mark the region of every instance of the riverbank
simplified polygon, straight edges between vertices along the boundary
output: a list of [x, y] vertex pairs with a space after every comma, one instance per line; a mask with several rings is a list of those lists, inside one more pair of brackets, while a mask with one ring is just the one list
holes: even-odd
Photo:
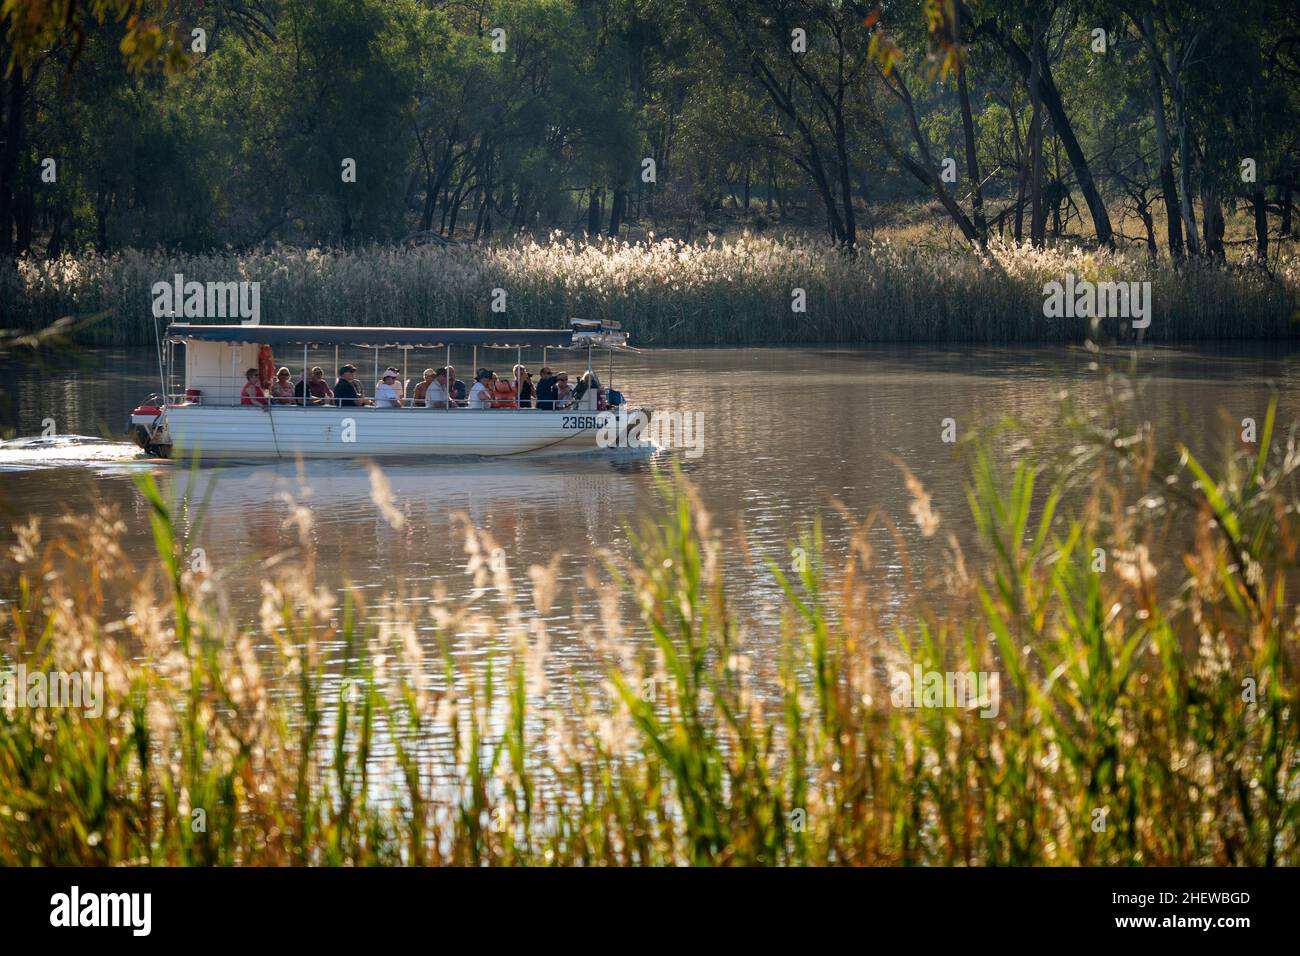
[[[273, 324], [556, 327], [570, 315], [621, 321], [639, 346], [909, 343], [1014, 343], [1134, 340], [1129, 318], [1104, 317], [1097, 328], [1067, 305], [1060, 315], [1045, 315], [1045, 287], [1054, 281], [1071, 290], [1085, 283], [1137, 283], [1148, 311], [1143, 342], [1294, 338], [1300, 325], [1300, 260], [1289, 254], [1268, 274], [1247, 264], [1193, 264], [1178, 268], [1135, 251], [1102, 253], [1067, 245], [1041, 250], [995, 243], [984, 258], [964, 249], [947, 250], [888, 240], [864, 247], [854, 258], [808, 238], [745, 235], [696, 245], [673, 240], [579, 242], [571, 239], [448, 247], [372, 246], [350, 251], [307, 250], [284, 246], [243, 254], [177, 255], [134, 251], [24, 262], [0, 284], [0, 311], [9, 327], [42, 328], [66, 315], [105, 315], [75, 334], [80, 345], [152, 344], [154, 306], [165, 312], [173, 303], [154, 292], [159, 283], [172, 288], [178, 275], [198, 283], [258, 283], [255, 306], [260, 321]], [[249, 315], [255, 304], [246, 286], [243, 302]]]

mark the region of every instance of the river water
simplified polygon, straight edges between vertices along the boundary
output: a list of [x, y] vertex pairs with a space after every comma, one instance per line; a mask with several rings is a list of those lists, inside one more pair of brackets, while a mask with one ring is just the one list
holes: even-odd
[[[292, 557], [296, 533], [286, 525], [291, 497], [304, 501], [314, 516], [313, 541], [321, 580], [335, 590], [349, 582], [370, 596], [367, 613], [378, 620], [388, 613], [378, 596], [401, 591], [407, 601], [426, 602], [442, 587], [450, 599], [489, 610], [493, 598], [475, 591], [459, 547], [451, 547], [454, 513], [464, 512], [496, 538], [514, 575], [558, 555], [560, 579], [573, 593], [550, 613], [548, 670], [559, 694], [575, 673], [591, 678], [582, 630], [601, 618], [586, 580], [595, 548], [628, 554], [626, 525], [662, 506], [654, 466], [679, 461], [731, 543], [744, 527], [750, 562], [738, 562], [729, 586], [753, 621], [775, 624], [777, 591], [763, 558], [789, 564], [791, 542], [819, 515], [826, 517], [827, 560], [842, 556], [848, 541], [832, 509], [836, 499], [861, 517], [878, 507], [915, 540], [919, 533], [907, 517], [910, 498], [891, 455], [906, 462], [932, 495], [947, 532], [970, 535], [961, 464], [942, 434], [944, 418], [952, 418], [958, 430], [1005, 414], [1050, 429], [1063, 391], [1078, 405], [1106, 400], [1099, 356], [1081, 348], [1004, 349], [914, 347], [863, 350], [765, 349], [655, 351], [618, 361], [612, 383], [633, 403], [701, 415], [700, 451], [666, 452], [649, 461], [599, 458], [387, 463], [383, 467], [403, 519], [397, 531], [374, 503], [366, 467], [350, 462], [285, 463], [201, 468], [199, 493], [211, 489], [209, 509], [197, 541], [230, 594], [231, 613], [250, 624], [257, 620], [261, 598], [258, 562], [279, 552]], [[184, 467], [143, 459], [120, 439], [129, 410], [158, 384], [156, 357], [147, 350], [90, 351], [77, 360], [9, 368], [0, 379], [0, 433], [13, 437], [53, 433], [117, 437], [117, 442], [0, 448], [0, 562], [7, 563], [12, 524], [33, 515], [89, 514], [98, 501], [115, 504], [129, 524], [127, 554], [144, 567], [155, 563], [146, 510], [130, 478], [133, 470], [150, 469], [173, 497], [185, 480]], [[1289, 428], [1300, 405], [1300, 357], [1286, 349], [1270, 346], [1208, 349], [1151, 349], [1100, 356], [1102, 366], [1130, 370], [1140, 387], [1139, 409], [1163, 433], [1204, 449], [1222, 448], [1248, 416], [1262, 422], [1271, 392], [1280, 394], [1279, 428]], [[459, 634], [454, 651], [472, 663], [506, 647], [508, 639]], [[775, 639], [774, 627], [751, 636], [758, 654]], [[418, 627], [432, 642], [433, 624], [426, 614]]]

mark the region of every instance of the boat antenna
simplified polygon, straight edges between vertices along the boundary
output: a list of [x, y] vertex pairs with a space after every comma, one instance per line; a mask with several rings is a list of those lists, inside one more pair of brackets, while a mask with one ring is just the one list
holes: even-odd
[[[162, 338], [158, 321], [163, 316], [158, 316], [154, 322], [155, 340], [156, 350], [160, 380], [160, 393], [164, 407], [167, 402], [166, 381], [163, 366]], [[169, 325], [174, 316], [174, 310], [170, 310], [166, 315]]]

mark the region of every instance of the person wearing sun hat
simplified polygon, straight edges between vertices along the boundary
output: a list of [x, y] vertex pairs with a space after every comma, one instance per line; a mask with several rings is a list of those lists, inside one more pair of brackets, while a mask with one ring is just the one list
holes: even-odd
[[390, 367], [384, 371], [381, 381], [376, 385], [374, 394], [376, 406], [383, 408], [400, 408], [402, 404], [401, 395], [397, 387], [398, 373], [394, 368]]

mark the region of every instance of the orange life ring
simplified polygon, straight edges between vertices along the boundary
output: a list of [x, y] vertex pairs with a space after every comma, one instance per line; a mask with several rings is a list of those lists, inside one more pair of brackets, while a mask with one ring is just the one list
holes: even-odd
[[275, 369], [272, 348], [266, 344], [261, 344], [259, 348], [258, 358], [259, 376], [262, 387], [269, 389], [275, 378]]

